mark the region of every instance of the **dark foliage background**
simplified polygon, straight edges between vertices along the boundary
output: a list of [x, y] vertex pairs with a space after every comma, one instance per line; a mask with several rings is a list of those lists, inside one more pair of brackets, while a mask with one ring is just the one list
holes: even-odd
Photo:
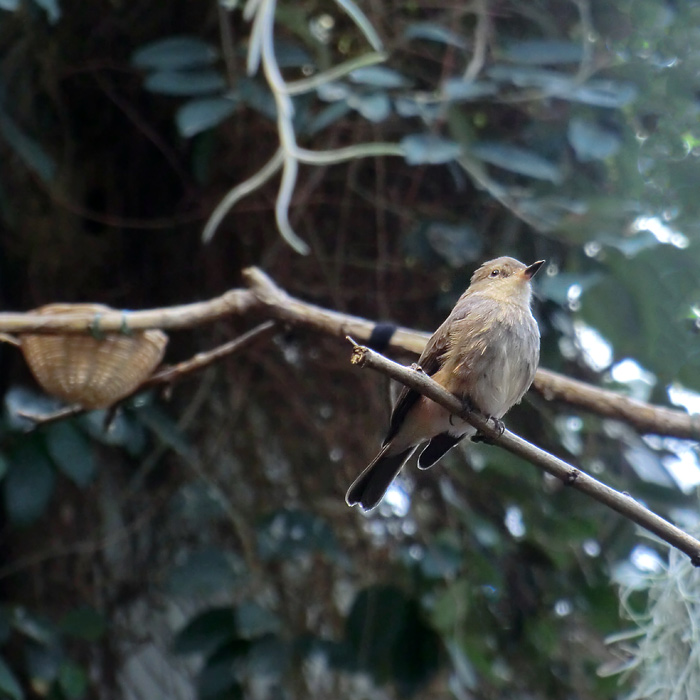
[[[280, 145], [273, 95], [262, 71], [246, 75], [246, 59], [257, 40], [238, 3], [169, 1], [124, 3], [4, 0], [0, 14], [0, 293], [4, 309], [24, 310], [55, 301], [94, 301], [120, 308], [150, 308], [209, 298], [238, 285], [242, 268], [258, 264], [291, 294], [330, 308], [428, 330], [437, 327], [481, 261], [504, 254], [549, 261], [537, 289], [543, 366], [638, 397], [697, 408], [700, 287], [698, 124], [700, 9], [692, 2], [575, 0], [444, 2], [280, 2], [274, 19], [275, 58], [285, 79], [295, 81], [369, 54], [372, 26], [388, 51], [386, 61], [317, 85], [294, 97], [294, 129], [299, 146], [321, 152], [366, 143], [400, 144], [402, 155], [301, 166], [289, 212], [291, 225], [311, 252], [300, 256], [282, 239], [274, 221], [278, 176], [235, 205], [207, 246], [200, 239], [206, 219], [229, 190], [259, 170]], [[392, 697], [578, 700], [616, 698], [635, 683], [597, 673], [614, 659], [605, 636], [622, 629], [616, 585], [660, 564], [655, 548], [615, 514], [549, 482], [535, 469], [497, 449], [471, 444], [426, 474], [410, 469], [378, 510], [366, 517], [343, 504], [345, 488], [374, 453], [389, 414], [389, 389], [379, 377], [350, 368], [346, 344], [291, 328], [267, 346], [233, 357], [174, 389], [170, 397], [145, 395], [122, 409], [107, 433], [99, 412], [29, 432], [17, 410], [50, 410], [14, 348], [2, 349], [4, 409], [0, 435], [0, 697], [189, 698], [259, 698]], [[508, 415], [508, 427], [683, 523], [695, 521], [696, 447], [683, 441], [638, 435], [626, 426], [531, 396]], [[237, 335], [252, 321], [234, 318], [172, 336], [166, 360], [177, 361]], [[259, 28], [271, 19], [272, 2], [248, 3]], [[641, 591], [629, 605], [644, 606]]]

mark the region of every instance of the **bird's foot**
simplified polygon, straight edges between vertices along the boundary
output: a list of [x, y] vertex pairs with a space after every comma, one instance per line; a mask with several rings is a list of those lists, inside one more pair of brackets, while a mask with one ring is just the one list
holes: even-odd
[[412, 363], [410, 367], [410, 369], [416, 372], [422, 373], [424, 374], [425, 373], [422, 367], [417, 363]]
[[[505, 425], [502, 420], [493, 416], [487, 416], [486, 420], [493, 423], [494, 430], [497, 434], [497, 438], [501, 437], [505, 431]], [[471, 439], [474, 442], [488, 444], [494, 444], [495, 439], [481, 432], [477, 432]]]

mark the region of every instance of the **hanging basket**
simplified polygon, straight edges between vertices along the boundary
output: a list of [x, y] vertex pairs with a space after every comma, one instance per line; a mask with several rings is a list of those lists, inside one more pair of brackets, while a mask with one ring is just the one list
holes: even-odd
[[[46, 392], [72, 404], [77, 404], [87, 409], [105, 408], [132, 393], [151, 375], [162, 359], [169, 338], [161, 330], [146, 330], [127, 335], [122, 333], [108, 333], [101, 339], [86, 334], [44, 335], [21, 334], [20, 347], [29, 366], [36, 379]], [[95, 304], [51, 304], [32, 311], [41, 315], [68, 314], [84, 315], [88, 313], [100, 314], [113, 310], [106, 306]]]

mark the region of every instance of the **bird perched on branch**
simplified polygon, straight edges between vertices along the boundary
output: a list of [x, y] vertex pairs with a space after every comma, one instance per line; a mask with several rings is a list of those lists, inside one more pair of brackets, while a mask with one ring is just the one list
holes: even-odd
[[[480, 412], [500, 425], [502, 416], [521, 399], [532, 383], [539, 360], [540, 333], [531, 311], [531, 280], [545, 261], [538, 261], [529, 266], [509, 257], [501, 257], [484, 263], [474, 274], [469, 287], [462, 295], [447, 318], [429, 340], [418, 362], [423, 371], [465, 403], [466, 408]], [[345, 499], [349, 505], [359, 504], [365, 511], [375, 507], [403, 466], [416, 450], [426, 442], [418, 461], [419, 468], [426, 469], [432, 466], [464, 437], [474, 435], [476, 431], [472, 426], [414, 390], [404, 387], [397, 399], [392, 412], [389, 429], [380, 452], [349, 488]]]

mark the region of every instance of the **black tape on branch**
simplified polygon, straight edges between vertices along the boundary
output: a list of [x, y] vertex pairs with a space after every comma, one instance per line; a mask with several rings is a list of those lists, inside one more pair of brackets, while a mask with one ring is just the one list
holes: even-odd
[[387, 349], [394, 334], [397, 329], [397, 325], [390, 323], [382, 322], [376, 324], [372, 331], [369, 339], [366, 344], [375, 351], [382, 353]]

